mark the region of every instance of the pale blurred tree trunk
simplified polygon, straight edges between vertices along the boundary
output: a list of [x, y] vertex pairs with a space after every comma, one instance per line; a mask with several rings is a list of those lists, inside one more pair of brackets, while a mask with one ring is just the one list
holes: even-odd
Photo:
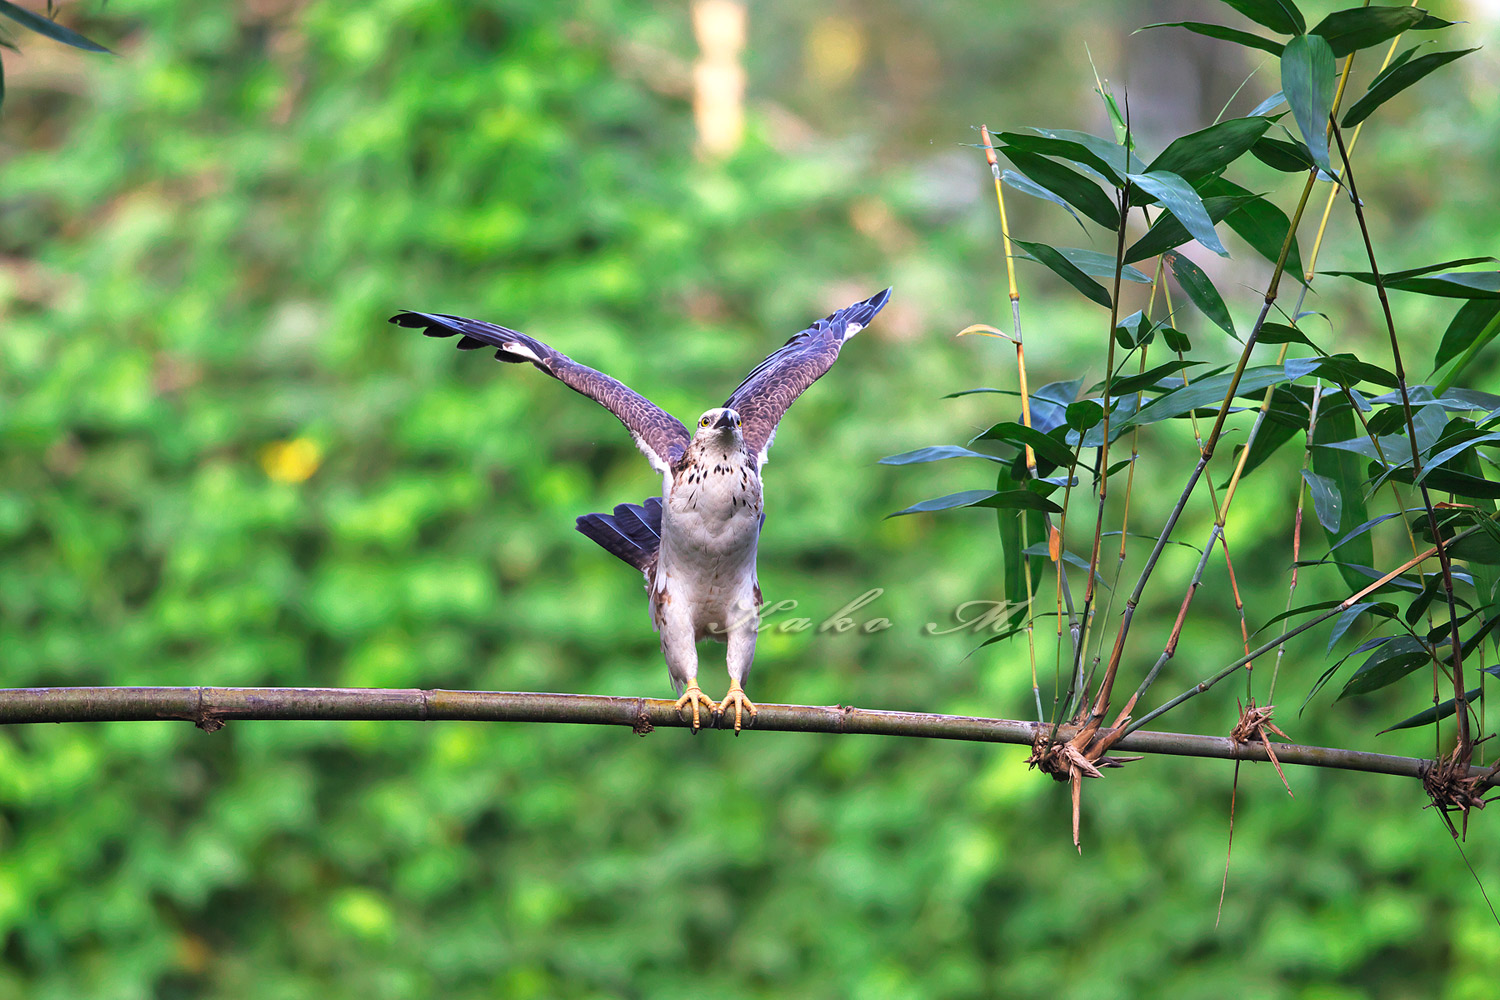
[[700, 53], [693, 70], [693, 101], [699, 153], [706, 157], [717, 158], [732, 154], [741, 144], [744, 128], [744, 99], [746, 75], [740, 58], [746, 43], [748, 15], [745, 5], [737, 0], [695, 0], [692, 9], [692, 21]]

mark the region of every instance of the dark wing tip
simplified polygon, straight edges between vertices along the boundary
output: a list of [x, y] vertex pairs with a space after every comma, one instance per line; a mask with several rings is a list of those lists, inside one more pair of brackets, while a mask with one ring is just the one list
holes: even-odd
[[849, 307], [845, 311], [847, 318], [866, 326], [883, 308], [889, 300], [893, 287], [887, 288], [865, 300]]
[[417, 328], [431, 325], [431, 321], [422, 314], [409, 311], [403, 311], [391, 317], [388, 322], [407, 328]]
[[[515, 331], [487, 323], [444, 314], [432, 314], [403, 310], [388, 321], [401, 327], [420, 329], [427, 337], [442, 338], [458, 336], [457, 348], [463, 352], [492, 347], [497, 348], [496, 360], [512, 363], [533, 361], [548, 351], [544, 346]], [[514, 353], [509, 349], [514, 342], [523, 345], [529, 353]]]
[[839, 335], [848, 340], [848, 336], [842, 331], [850, 324], [856, 324], [860, 330], [866, 328], [877, 314], [882, 310], [889, 300], [893, 288], [888, 287], [875, 295], [839, 310], [825, 319], [820, 325], [825, 328], [832, 327], [838, 328]]
[[452, 336], [460, 332], [446, 324], [435, 315], [409, 311], [403, 311], [390, 318], [389, 322], [404, 328], [421, 329], [426, 336], [433, 337], [447, 337]]

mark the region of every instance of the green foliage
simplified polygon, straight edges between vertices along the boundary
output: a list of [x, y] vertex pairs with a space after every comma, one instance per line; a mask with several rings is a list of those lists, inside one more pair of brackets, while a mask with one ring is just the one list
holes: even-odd
[[[1208, 445], [1193, 426], [1204, 455], [1211, 454], [1234, 396], [1266, 393], [1251, 436], [1272, 422], [1277, 425], [1249, 472], [1300, 427], [1310, 436], [1311, 467], [1301, 469], [1318, 520], [1333, 540], [1328, 551], [1351, 590], [1363, 590], [1363, 577], [1376, 577], [1367, 502], [1389, 481], [1440, 490], [1466, 507], [1500, 498], [1500, 485], [1467, 460], [1481, 449], [1498, 450], [1500, 432], [1485, 432], [1500, 409], [1500, 397], [1406, 384], [1398, 357], [1393, 372], [1349, 355], [1294, 358], [1280, 365], [1249, 367], [1250, 345], [1233, 371], [1167, 379], [1163, 376], [1204, 362], [1181, 359], [1175, 367], [1146, 370], [1147, 318], [1138, 311], [1107, 342], [1141, 354], [1138, 376], [1106, 380], [1098, 399], [1066, 400], [1073, 432], [1057, 442], [1033, 427], [1003, 422], [979, 438], [1035, 448], [1066, 481], [1082, 470], [1081, 449], [1107, 445], [1103, 430], [1091, 441], [1087, 431], [1113, 412], [1113, 434], [1165, 420], [1217, 415]], [[1081, 209], [1099, 198], [1125, 208], [1159, 201], [1174, 223], [1158, 218], [1145, 238], [1125, 251], [1125, 219], [1119, 218], [1117, 274], [1130, 261], [1158, 254], [1182, 292], [1210, 321], [1239, 340], [1229, 309], [1206, 272], [1175, 247], [1189, 237], [1221, 256], [1228, 256], [1214, 225], [1257, 206], [1235, 230], [1277, 269], [1250, 337], [1260, 337], [1284, 266], [1300, 266], [1290, 219], [1270, 202], [1218, 175], [1258, 145], [1271, 120], [1253, 116], [1225, 121], [1173, 140], [1145, 173], [1133, 169], [1135, 144], [1128, 134], [1118, 144], [1079, 132], [1036, 129], [1040, 137], [999, 132], [1000, 152], [1026, 160], [1053, 157], [1070, 165], [1053, 164], [1070, 182], [1053, 199]], [[1301, 216], [1315, 179], [1334, 175], [1329, 156], [1335, 85], [1335, 59], [1391, 39], [1409, 29], [1451, 26], [1414, 8], [1360, 8], [1332, 13], [1304, 35], [1302, 14], [1292, 4], [1230, 3], [1267, 27], [1295, 34], [1280, 52], [1282, 91], [1301, 132], [1310, 172], [1297, 211]], [[1436, 686], [1445, 660], [1437, 644], [1467, 624], [1476, 632], [1466, 640], [1473, 648], [1500, 618], [1486, 556], [1488, 537], [1452, 537], [1452, 556], [1469, 562], [1480, 575], [1452, 574], [1473, 590], [1479, 611], [1459, 619], [1458, 608], [1471, 606], [1453, 591], [1447, 570], [1381, 581], [1380, 588], [1413, 590], [1405, 624], [1430, 614], [1441, 581], [1451, 619], [1429, 642], [1414, 634], [1382, 636], [1360, 648], [1376, 650], [1348, 681], [1339, 698], [1373, 692], [1430, 663]], [[1500, 296], [1500, 271], [1434, 271], [1496, 262], [1492, 257], [1468, 257], [1402, 270], [1324, 272], [1386, 289], [1481, 303]], [[1031, 258], [1042, 261], [1090, 300], [1118, 315], [1118, 304], [1071, 257], [1043, 242], [1016, 240]], [[1455, 318], [1436, 355], [1436, 367], [1488, 342], [1494, 330], [1489, 310], [1470, 310]], [[912, 506], [901, 514], [996, 502], [986, 491], [969, 491]], [[1335, 382], [1344, 392], [1317, 421], [1317, 396], [1295, 382], [1313, 375]], [[1100, 498], [1090, 575], [1098, 564], [1107, 471], [1101, 449], [1095, 475]], [[1270, 324], [1269, 343], [1302, 345], [1322, 353], [1293, 325]], [[1056, 694], [1068, 717], [1081, 696], [1073, 680]], [[1367, 402], [1356, 394], [1364, 383], [1399, 389]], [[1196, 473], [1160, 536], [1164, 545], [1191, 492]], [[1466, 534], [1481, 530], [1500, 535], [1490, 518], [1476, 515]], [[1007, 593], [1017, 590], [1017, 563], [1008, 556]], [[1002, 531], [1002, 545], [1032, 551], [1010, 531]], [[1336, 537], [1346, 515], [1361, 525], [1342, 540]], [[1072, 166], [1096, 177], [1104, 190], [1071, 172]], [[1108, 273], [1108, 261], [1094, 259], [1089, 273]], [[1139, 594], [1155, 565], [1152, 557], [1136, 586]], [[1430, 522], [1438, 516], [1424, 493], [1422, 509]], [[1214, 195], [1213, 210], [1188, 180]], [[1283, 404], [1274, 420], [1269, 415], [1278, 390]], [[1080, 665], [1085, 653], [1075, 647], [1067, 656]], [[1339, 668], [1337, 662], [1314, 686], [1319, 688]], [[1354, 427], [1355, 410], [1372, 412], [1359, 418], [1363, 434]], [[1083, 419], [1084, 404], [1098, 412]], [[1086, 211], [1096, 222], [1108, 215]], [[1034, 179], [1048, 173], [1031, 166]]]
[[[988, 191], [952, 180], [962, 126], [1004, 107], [1086, 121], [1074, 23], [1115, 31], [1098, 7], [930, 9], [849, 17], [866, 45], [851, 81], [832, 85], [810, 53], [831, 17], [788, 4], [751, 5], [749, 130], [743, 150], [723, 162], [696, 157], [689, 91], [695, 44], [685, 10], [644, 4], [439, 3], [187, 5], [145, 0], [90, 12], [121, 57], [99, 61], [59, 49], [74, 77], [13, 73], [8, 81], [0, 295], [0, 667], [5, 685], [166, 684], [438, 686], [663, 695], [669, 690], [637, 578], [572, 530], [576, 515], [647, 495], [659, 486], [612, 418], [534, 373], [448, 350], [383, 322], [399, 307], [462, 312], [517, 326], [628, 382], [681, 416], [719, 401], [746, 369], [809, 319], [889, 281], [897, 299], [789, 414], [769, 463], [761, 584], [814, 626], [763, 633], [750, 693], [758, 699], [1013, 716], [1033, 710], [1024, 643], [958, 627], [963, 602], [1024, 601], [1026, 563], [1038, 604], [1055, 602], [1039, 511], [998, 509], [1003, 553], [976, 516], [884, 518], [916, 497], [964, 492], [1054, 504], [1103, 431], [1078, 394], [1108, 373], [1090, 359], [1108, 324], [1040, 268], [1027, 291], [1033, 388], [1033, 425], [1068, 456], [1038, 493], [1017, 472], [1024, 435], [911, 457], [909, 449], [1019, 420], [1004, 341], [949, 335], [1006, 309]], [[1116, 772], [1087, 799], [1082, 860], [1066, 845], [1067, 799], [1013, 748], [778, 734], [651, 734], [556, 726], [234, 723], [213, 735], [173, 722], [24, 728], [0, 733], [0, 998], [804, 996], [1489, 995], [1493, 948], [1488, 914], [1414, 788], [1382, 777], [1299, 772], [1289, 802], [1267, 768], [1242, 771], [1229, 901], [1215, 928], [1230, 769], [1166, 759]], [[1014, 133], [1011, 180], [1104, 226], [1119, 213], [1098, 183], [1149, 169], [1125, 147], [1080, 132]], [[1224, 339], [1180, 306], [1171, 326], [1135, 324], [1132, 342], [1210, 354], [1207, 366], [1156, 371], [1113, 405], [1112, 438], [1138, 423], [1187, 456], [1194, 388], [1222, 377]], [[1411, 683], [1291, 713], [1321, 663], [1322, 635], [1288, 654], [1283, 725], [1305, 743], [1371, 732], [1410, 711]], [[1250, 606], [1282, 607], [1291, 495], [1245, 489], [1231, 528]], [[1251, 370], [1283, 416], [1306, 407], [1313, 378], [1349, 380], [1386, 362], [1358, 332], [1377, 312], [1355, 304], [1349, 323], [1311, 338], [1355, 357]], [[1263, 127], [1258, 113], [1175, 165], [1238, 256], [1238, 213], [1258, 209], [1203, 165]], [[1235, 608], [1212, 577], [1170, 678], [1184, 684], [1237, 654]], [[1409, 231], [1410, 260], [1435, 260], [1498, 224], [1489, 199]], [[1457, 177], [1466, 162], [1373, 126], [1408, 106], [1397, 97], [1372, 122], [1367, 175], [1393, 187], [1417, 149]], [[873, 587], [894, 627], [872, 636], [818, 631], [822, 620]], [[1169, 509], [1174, 477], [1138, 477], [1133, 500], [1143, 520]], [[1226, 732], [1233, 710], [1201, 698], [1173, 722]], [[1468, 316], [1454, 346], [1482, 376], [1489, 335]], [[1454, 304], [1414, 294], [1396, 306], [1441, 331]], [[1342, 526], [1372, 462], [1357, 452], [1314, 448], [1350, 462]], [[1178, 545], [1164, 559], [1164, 593], [1185, 583], [1194, 552]], [[1294, 6], [1244, 4], [1251, 19], [1306, 29]], [[1260, 482], [1296, 480], [1294, 448], [1262, 459]], [[1155, 642], [1176, 614], [1175, 596], [1140, 607]], [[1049, 218], [1013, 208], [1016, 231], [1050, 247]], [[1381, 737], [1391, 752], [1431, 753], [1429, 731]], [[1437, 465], [1482, 480], [1479, 444]], [[1339, 590], [1337, 569], [1306, 566], [1312, 596]], [[1236, 314], [1247, 296], [1214, 273], [1215, 294]], [[1201, 538], [1212, 512], [1186, 512], [1181, 537]], [[1366, 529], [1374, 566], [1401, 548]], [[1497, 134], [1481, 108], [1466, 111], [1473, 135]], [[980, 383], [1003, 387], [944, 404], [938, 397]], [[1494, 859], [1470, 841], [1477, 868], [1494, 887]], [[1268, 170], [1241, 179], [1248, 194], [1282, 179]], [[1369, 289], [1323, 277], [1330, 300]], [[704, 646], [704, 679], [718, 677], [719, 647]], [[1179, 130], [1207, 136], [1215, 107]], [[876, 464], [903, 449], [914, 470]]]

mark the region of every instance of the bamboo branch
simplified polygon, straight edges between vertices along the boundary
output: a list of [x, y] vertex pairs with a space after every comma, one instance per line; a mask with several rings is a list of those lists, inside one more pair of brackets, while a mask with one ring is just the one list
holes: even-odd
[[[169, 687], [0, 688], [0, 724], [184, 720], [210, 732], [230, 721], [464, 721], [565, 723], [624, 726], [643, 736], [658, 728], [687, 728], [670, 700], [573, 694], [464, 691], [429, 689]], [[880, 735], [1031, 745], [1052, 726], [1024, 721], [830, 706], [761, 704], [751, 733], [761, 731]], [[1270, 761], [1263, 743], [1238, 744], [1226, 737], [1160, 732], [1134, 732], [1114, 744], [1122, 751], [1233, 760]], [[1429, 764], [1425, 759], [1277, 742], [1274, 749], [1279, 762], [1420, 778]], [[1491, 769], [1472, 766], [1470, 775], [1490, 775]], [[1072, 727], [1061, 727], [1057, 738], [1069, 739]]]

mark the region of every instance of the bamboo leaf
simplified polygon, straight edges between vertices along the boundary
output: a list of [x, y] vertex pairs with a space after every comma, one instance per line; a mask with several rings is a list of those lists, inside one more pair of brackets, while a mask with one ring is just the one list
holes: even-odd
[[1251, 146], [1251, 153], [1263, 163], [1279, 171], [1293, 173], [1303, 172], [1311, 169], [1316, 165], [1310, 153], [1304, 144], [1270, 137], [1264, 137]]
[[1111, 298], [1108, 291], [1092, 279], [1058, 250], [1044, 243], [1013, 240], [1014, 244], [1024, 249], [1032, 258], [1046, 266], [1090, 299], [1106, 308], [1111, 307]]
[[[1045, 563], [1039, 559], [1031, 559], [1031, 589], [1026, 586], [1025, 540], [1031, 538], [1045, 538], [1046, 524], [1043, 513], [1029, 509], [1018, 516], [1003, 508], [997, 510], [997, 525], [1001, 546], [1004, 591], [1006, 600], [1011, 607], [1023, 607], [1030, 599], [1044, 577]], [[1007, 471], [1001, 470], [997, 478], [996, 496], [1015, 492], [1015, 482]]]
[[1342, 500], [1337, 484], [1330, 478], [1308, 469], [1302, 469], [1302, 476], [1310, 488], [1317, 519], [1331, 536], [1338, 531], [1342, 510]]
[[[1160, 212], [1145, 235], [1128, 249], [1124, 261], [1131, 263], [1156, 256], [1191, 240], [1192, 236], [1182, 224], [1170, 212]], [[1212, 223], [1217, 224], [1256, 196], [1246, 193], [1240, 196], [1205, 196], [1202, 201]]]
[[1178, 252], [1173, 251], [1165, 254], [1164, 258], [1173, 276], [1192, 302], [1205, 316], [1235, 339], [1239, 339], [1227, 308], [1219, 294], [1205, 273], [1193, 262]]
[[[1203, 407], [1218, 408], [1222, 403], [1233, 373], [1222, 373], [1197, 379], [1189, 385], [1174, 389], [1157, 397], [1121, 422], [1121, 431], [1132, 426], [1185, 416]], [[1241, 378], [1237, 391], [1238, 396], [1252, 396], [1273, 385], [1288, 381], [1282, 366], [1269, 365], [1246, 369]]]
[[1388, 520], [1423, 508], [1412, 508], [1406, 510], [1385, 514], [1362, 523], [1330, 546], [1330, 551], [1337, 548], [1369, 531], [1373, 527]]
[[1216, 24], [1194, 21], [1151, 23], [1138, 30], [1146, 30], [1154, 28], [1179, 27], [1204, 36], [1232, 42], [1240, 45], [1265, 51], [1279, 56], [1284, 48], [1283, 43], [1268, 39], [1250, 32]]
[[[1449, 699], [1436, 706], [1425, 710], [1377, 733], [1379, 735], [1400, 730], [1425, 726], [1448, 718], [1454, 714], [1457, 699]], [[1465, 694], [1465, 703], [1472, 703], [1479, 699], [1483, 693], [1483, 688], [1475, 688]], [[1500, 677], [1500, 667], [1485, 667], [1484, 672]]]
[[1113, 231], [1118, 228], [1119, 216], [1117, 207], [1096, 183], [1068, 167], [1034, 153], [1007, 146], [999, 149], [1024, 176], [1057, 195], [1099, 225]]
[[1469, 351], [1476, 353], [1490, 342], [1500, 331], [1500, 323], [1495, 322], [1500, 316], [1500, 299], [1473, 299], [1466, 302], [1454, 316], [1444, 333], [1434, 358], [1434, 371], [1453, 359]]
[[[1500, 580], [1500, 526], [1494, 519], [1495, 505], [1492, 501], [1478, 500], [1472, 509], [1457, 508], [1452, 519], [1444, 518], [1441, 529], [1446, 537], [1453, 528], [1477, 523], [1483, 530], [1448, 547], [1454, 557], [1467, 560], [1476, 593], [1476, 604], [1486, 611], [1491, 622], [1500, 623], [1500, 605], [1491, 602], [1496, 600], [1497, 584]], [[1453, 464], [1458, 470], [1477, 476], [1482, 475], [1478, 455], [1471, 453], [1458, 457]], [[1496, 634], [1493, 643], [1500, 649], [1500, 634]], [[1430, 522], [1422, 518], [1424, 528], [1430, 532]]]
[[1389, 685], [1431, 661], [1431, 654], [1428, 647], [1420, 640], [1410, 635], [1402, 635], [1395, 637], [1375, 651], [1350, 678], [1336, 700], [1341, 700], [1350, 696], [1369, 693]]
[[[1122, 396], [1154, 387], [1163, 379], [1189, 367], [1201, 364], [1204, 362], [1185, 360], [1174, 360], [1154, 367], [1144, 372], [1116, 379], [1112, 383], [1111, 391], [1114, 396]], [[1093, 391], [1102, 387], [1101, 382], [1089, 390]]]
[[[1445, 469], [1434, 469], [1427, 475], [1425, 480], [1430, 488], [1455, 494], [1466, 499], [1495, 500], [1500, 498], [1500, 482], [1477, 476]], [[1390, 472], [1390, 478], [1402, 483], [1410, 484], [1413, 479], [1411, 468], [1397, 468]]]
[[1300, 34], [1306, 30], [1305, 21], [1297, 6], [1289, 0], [1220, 0], [1255, 22], [1282, 34]]
[[1012, 443], [1022, 447], [1030, 445], [1036, 454], [1057, 466], [1067, 468], [1073, 464], [1073, 453], [1064, 443], [1034, 428], [1016, 422], [1008, 421], [995, 424], [972, 440], [1002, 441]]
[[1068, 407], [1066, 413], [1067, 424], [1070, 430], [1084, 432], [1100, 424], [1103, 420], [1104, 412], [1102, 405], [1093, 399], [1078, 400]]
[[1259, 627], [1252, 635], [1257, 635], [1273, 625], [1285, 620], [1301, 615], [1313, 612], [1330, 610], [1343, 602], [1337, 600], [1326, 600], [1293, 608], [1278, 614]]
[[[1399, 576], [1386, 582], [1379, 587], [1377, 591], [1389, 589], [1403, 590], [1414, 593], [1420, 592], [1421, 585], [1403, 576]], [[1370, 581], [1377, 581], [1384, 578], [1385, 573], [1367, 565], [1350, 563], [1350, 568], [1355, 571], [1363, 578], [1363, 582], [1358, 586], [1361, 588]], [[1302, 565], [1309, 565], [1305, 561]], [[1455, 572], [1455, 579], [1459, 578]]]
[[[1488, 263], [1499, 262], [1495, 257], [1482, 256], [1456, 259], [1382, 274], [1382, 280], [1390, 288], [1390, 283], [1426, 275], [1448, 268], [1467, 266], [1478, 263]], [[1326, 271], [1321, 273], [1333, 276], [1344, 276], [1353, 278], [1364, 283], [1373, 285], [1375, 280], [1372, 272], [1352, 271]]]
[[[1264, 197], [1256, 196], [1224, 179], [1218, 178], [1211, 183], [1212, 193], [1230, 195], [1242, 201], [1237, 209], [1226, 216], [1224, 221], [1234, 232], [1266, 260], [1273, 264], [1277, 262], [1288, 234], [1290, 220], [1280, 209]], [[1306, 278], [1297, 240], [1293, 235], [1285, 263], [1285, 272], [1306, 285]]]
[[1343, 386], [1352, 387], [1363, 381], [1389, 388], [1394, 387], [1399, 383], [1392, 372], [1356, 358], [1352, 355], [1343, 353], [1319, 358], [1295, 358], [1286, 362], [1285, 367], [1289, 377], [1294, 380], [1309, 376], [1325, 378]]
[[1030, 130], [1043, 138], [1059, 143], [1068, 143], [1083, 149], [1103, 163], [1106, 168], [1103, 172], [1116, 186], [1122, 186], [1121, 179], [1126, 173], [1143, 171], [1145, 166], [1134, 153], [1127, 150], [1121, 143], [1083, 131], [1034, 127]]
[[1472, 48], [1435, 53], [1395, 64], [1374, 79], [1366, 92], [1349, 109], [1342, 118], [1341, 125], [1345, 128], [1353, 127], [1366, 119], [1384, 103], [1444, 65], [1477, 50]]
[[1471, 299], [1500, 299], [1500, 270], [1476, 272], [1455, 272], [1428, 277], [1408, 278], [1389, 283], [1386, 287], [1398, 290], [1415, 292], [1432, 296]]
[[1165, 171], [1179, 176], [1190, 182], [1221, 170], [1238, 158], [1260, 139], [1271, 124], [1271, 119], [1262, 117], [1248, 117], [1228, 120], [1173, 140], [1160, 155], [1155, 158], [1147, 169], [1148, 174]]
[[1262, 324], [1258, 340], [1261, 344], [1273, 345], [1285, 343], [1299, 343], [1318, 351], [1318, 347], [1297, 328], [1283, 324], [1267, 322]]
[[1035, 129], [1028, 133], [1003, 132], [994, 137], [998, 148], [1009, 157], [1009, 150], [1066, 160], [1096, 175], [1100, 181], [1117, 187], [1122, 186], [1125, 170], [1119, 169], [1124, 163], [1124, 151], [1122, 147], [1108, 140], [1085, 133], [1062, 130]]
[[973, 507], [983, 507], [1014, 510], [1027, 509], [1061, 513], [1063, 509], [1051, 501], [1029, 490], [1018, 489], [1005, 491], [983, 490], [969, 490], [922, 501], [887, 516], [892, 517], [910, 514]]
[[1002, 179], [1005, 184], [1016, 190], [1034, 197], [1051, 202], [1065, 209], [1081, 227], [1086, 229], [1074, 208], [1065, 200], [1041, 185], [1013, 170], [1005, 170], [1002, 174]]
[[[1283, 92], [1277, 91], [1258, 104], [1250, 113], [1249, 117], [1265, 116], [1287, 101]], [[1281, 46], [1279, 44], [1275, 54], [1280, 55]]]
[[1155, 328], [1140, 309], [1117, 323], [1115, 331], [1116, 341], [1127, 350], [1149, 343], [1154, 336]]
[[1500, 440], [1500, 433], [1481, 434], [1474, 428], [1474, 436], [1463, 435], [1463, 439], [1449, 445], [1428, 458], [1424, 458], [1423, 472], [1415, 479], [1418, 484], [1431, 476], [1433, 472], [1439, 470], [1453, 458], [1479, 445]]
[[1159, 201], [1166, 210], [1176, 217], [1196, 240], [1220, 256], [1229, 256], [1214, 230], [1214, 223], [1210, 218], [1199, 195], [1184, 178], [1167, 171], [1153, 171], [1129, 175], [1129, 180], [1140, 189]]
[[1078, 379], [1049, 383], [1034, 391], [1031, 400], [1032, 428], [1045, 433], [1066, 424], [1066, 409], [1076, 398], [1083, 381]]
[[1282, 86], [1304, 142], [1319, 167], [1331, 173], [1327, 132], [1335, 88], [1335, 63], [1332, 50], [1326, 40], [1316, 35], [1300, 35], [1288, 42], [1281, 59]]
[[1330, 14], [1308, 32], [1327, 39], [1335, 59], [1390, 39], [1417, 25], [1426, 15], [1425, 11], [1413, 6], [1369, 6], [1338, 11]]
[[[1466, 266], [1478, 263], [1497, 262], [1495, 257], [1469, 257], [1381, 275], [1381, 283], [1388, 289], [1408, 291], [1440, 297], [1452, 297], [1470, 299], [1500, 299], [1500, 270], [1449, 273], [1432, 275], [1431, 272], [1448, 267]], [[1326, 275], [1349, 277], [1362, 283], [1372, 285], [1376, 284], [1373, 272], [1353, 271], [1326, 271]]]
[[5, 0], [0, 0], [0, 15], [9, 18], [30, 29], [62, 43], [92, 52], [109, 53], [110, 50], [61, 25], [50, 19]]
[[1325, 652], [1330, 654], [1338, 641], [1365, 611], [1378, 608], [1386, 609], [1383, 617], [1393, 617], [1395, 613], [1395, 606], [1390, 604], [1383, 604], [1376, 602], [1361, 602], [1353, 605], [1340, 614], [1335, 620]]
[[908, 514], [974, 507], [994, 508], [1005, 510], [1030, 510], [1061, 514], [1063, 508], [1028, 488], [1003, 491], [983, 490], [968, 490], [923, 501], [887, 516], [892, 517]]
[[[1058, 247], [1054, 249], [1086, 275], [1113, 280], [1116, 263], [1114, 255], [1091, 250], [1076, 248]], [[1122, 279], [1133, 283], [1150, 284], [1151, 278], [1139, 270], [1126, 264], [1121, 270]], [[1017, 256], [1020, 259], [1038, 260], [1025, 254]]]
[[927, 447], [879, 459], [879, 464], [892, 465], [904, 465], [926, 463], [953, 458], [978, 458], [999, 463], [1008, 463], [1009, 459], [980, 452], [958, 446], [944, 445]]
[[[1311, 463], [1313, 471], [1335, 484], [1344, 502], [1341, 518], [1362, 524], [1333, 548], [1332, 555], [1342, 578], [1352, 591], [1361, 589], [1366, 581], [1354, 567], [1374, 563], [1373, 542], [1365, 522], [1369, 520], [1368, 507], [1363, 497], [1364, 463], [1358, 455], [1335, 449], [1316, 447], [1312, 449]], [[1352, 408], [1344, 406], [1328, 406], [1320, 415], [1315, 434], [1315, 444], [1352, 438], [1358, 433]]]

